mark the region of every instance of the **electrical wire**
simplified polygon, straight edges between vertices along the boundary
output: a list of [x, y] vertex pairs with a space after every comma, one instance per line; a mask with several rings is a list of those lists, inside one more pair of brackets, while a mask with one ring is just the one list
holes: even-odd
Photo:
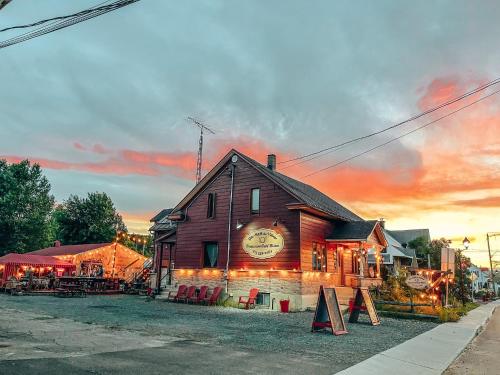
[[86, 14], [92, 11], [96, 8], [112, 0], [107, 0], [91, 8], [86, 9], [82, 11], [70, 15], [54, 17], [49, 19], [45, 19], [34, 23], [16, 26], [9, 27], [2, 29], [0, 29], [0, 32], [3, 32], [15, 29], [27, 28], [32, 27], [38, 26], [47, 22], [60, 20]]
[[[455, 103], [499, 83], [500, 83], [500, 78], [498, 78], [474, 89], [448, 101], [430, 109], [420, 113], [398, 123], [375, 132], [348, 140], [338, 144], [307, 154], [280, 162], [277, 164], [283, 164], [304, 159], [314, 156], [311, 160], [321, 157], [316, 155], [322, 154], [327, 151], [334, 150], [352, 143], [372, 137], [398, 127], [434, 112], [445, 107]], [[308, 161], [308, 160], [302, 162], [296, 163], [293, 165], [301, 164]]]
[[47, 25], [34, 30], [0, 42], [0, 49], [43, 35], [60, 29], [65, 28], [84, 21], [121, 8], [141, 0], [120, 0], [108, 5], [99, 7], [94, 7], [92, 12], [87, 12], [84, 14], [70, 18], [57, 21], [53, 21]]
[[472, 106], [500, 92], [500, 90], [497, 90], [466, 105], [461, 107], [438, 118], [434, 120], [396, 137], [389, 140], [369, 149], [352, 156], [336, 163], [327, 167], [318, 170], [308, 174], [301, 178], [306, 178], [314, 175], [329, 169], [334, 168], [361, 156], [365, 155], [375, 150], [393, 142], [413, 133], [424, 128], [434, 124], [443, 119]]

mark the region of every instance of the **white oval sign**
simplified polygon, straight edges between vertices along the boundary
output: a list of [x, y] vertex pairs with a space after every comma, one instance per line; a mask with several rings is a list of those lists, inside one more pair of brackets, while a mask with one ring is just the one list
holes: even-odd
[[411, 288], [420, 290], [427, 289], [429, 286], [428, 280], [424, 277], [420, 275], [409, 275], [406, 280], [406, 284]]
[[284, 239], [282, 235], [274, 230], [264, 228], [251, 231], [244, 237], [242, 244], [244, 251], [252, 257], [260, 259], [267, 259], [275, 256], [284, 248]]

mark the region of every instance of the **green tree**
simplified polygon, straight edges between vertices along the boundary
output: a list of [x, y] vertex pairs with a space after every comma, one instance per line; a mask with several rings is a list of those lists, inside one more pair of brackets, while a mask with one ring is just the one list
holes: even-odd
[[417, 258], [419, 259], [419, 266], [423, 268], [427, 268], [428, 264], [428, 255], [430, 255], [431, 268], [440, 270], [441, 266], [441, 250], [447, 247], [448, 243], [446, 239], [442, 238], [433, 240], [428, 243], [423, 237], [419, 237], [414, 240], [409, 242], [408, 246], [416, 251]]
[[31, 164], [27, 159], [18, 163], [9, 164], [4, 160], [0, 160], [0, 255], [12, 252], [22, 253], [39, 249], [47, 246], [50, 242], [50, 216], [54, 203], [54, 198], [50, 193], [50, 184], [47, 178], [43, 175], [42, 170], [38, 164]]
[[105, 193], [94, 192], [83, 198], [73, 195], [54, 209], [52, 216], [55, 224], [55, 232], [58, 239], [64, 244], [97, 243], [114, 241], [118, 232], [126, 232], [126, 228], [121, 216], [116, 210], [110, 197]]

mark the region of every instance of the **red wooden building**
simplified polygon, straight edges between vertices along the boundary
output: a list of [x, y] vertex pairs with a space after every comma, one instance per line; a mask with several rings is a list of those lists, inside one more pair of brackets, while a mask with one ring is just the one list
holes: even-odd
[[[269, 154], [267, 165], [263, 165], [233, 149], [207, 174], [171, 212], [167, 218], [177, 223], [176, 235], [170, 235], [168, 244], [157, 243], [157, 268], [162, 273], [159, 258], [168, 259], [168, 270], [172, 284], [225, 286], [228, 293], [236, 298], [240, 295], [247, 295], [250, 287], [258, 287], [260, 291], [259, 301], [276, 309], [280, 299], [290, 299], [292, 309], [303, 309], [315, 305], [319, 285], [345, 287], [344, 292], [349, 298], [354, 286], [376, 285], [381, 283], [379, 267], [380, 252], [387, 244], [379, 221], [366, 221], [313, 187], [286, 176], [276, 171], [276, 157]], [[369, 267], [367, 261], [368, 252], [375, 255], [376, 264]]]

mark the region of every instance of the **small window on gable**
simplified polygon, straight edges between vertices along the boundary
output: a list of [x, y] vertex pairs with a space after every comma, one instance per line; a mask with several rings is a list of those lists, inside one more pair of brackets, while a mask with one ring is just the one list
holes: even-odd
[[255, 189], [251, 189], [251, 200], [250, 205], [251, 213], [254, 214], [258, 214], [260, 211], [260, 188], [253, 188]]
[[210, 193], [209, 192], [208, 197], [207, 217], [208, 218], [215, 218], [216, 208], [216, 193]]

